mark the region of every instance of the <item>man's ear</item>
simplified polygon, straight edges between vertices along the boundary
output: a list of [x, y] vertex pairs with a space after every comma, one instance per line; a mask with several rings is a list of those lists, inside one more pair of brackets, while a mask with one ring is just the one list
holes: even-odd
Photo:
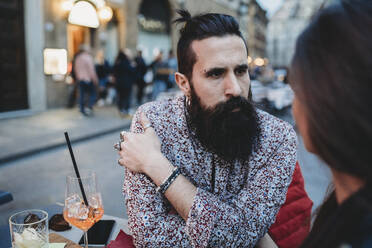
[[190, 83], [188, 79], [184, 74], [177, 72], [175, 74], [175, 80], [180, 89], [184, 94], [185, 96], [189, 96], [190, 94]]

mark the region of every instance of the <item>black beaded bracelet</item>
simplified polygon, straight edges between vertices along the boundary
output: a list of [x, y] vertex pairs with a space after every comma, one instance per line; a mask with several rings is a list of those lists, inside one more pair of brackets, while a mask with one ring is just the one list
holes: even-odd
[[164, 194], [169, 187], [174, 181], [181, 173], [180, 169], [177, 166], [173, 171], [171, 175], [159, 186], [156, 188], [157, 192]]

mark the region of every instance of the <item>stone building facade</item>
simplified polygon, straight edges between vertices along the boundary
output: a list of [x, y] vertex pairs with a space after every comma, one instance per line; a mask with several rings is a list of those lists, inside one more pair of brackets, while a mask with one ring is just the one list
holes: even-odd
[[[153, 20], [157, 16], [146, 18], [141, 13], [141, 7], [148, 4], [154, 8], [157, 1], [159, 5], [164, 1], [160, 0], [133, 0], [129, 1], [126, 1], [127, 13], [127, 35], [126, 42], [126, 46], [132, 50], [138, 48], [144, 51], [144, 56], [148, 63], [152, 59], [153, 55], [152, 53], [154, 49], [159, 49], [166, 52], [171, 49], [175, 50], [177, 44], [179, 27], [178, 27], [170, 22], [175, 18], [175, 10], [181, 8], [186, 8], [192, 15], [207, 12], [215, 12], [228, 14], [237, 17], [237, 0], [230, 1], [226, 0], [173, 0], [165, 1], [169, 3], [166, 4], [167, 12], [168, 17], [162, 19], [163, 25], [169, 26], [168, 32], [151, 32], [151, 30], [145, 29], [142, 24], [140, 18], [142, 18], [148, 22], [160, 20]], [[163, 23], [167, 20], [170, 23]]]
[[295, 50], [295, 44], [298, 36], [306, 26], [311, 18], [320, 8], [324, 0], [285, 0], [281, 7], [272, 17], [269, 22], [267, 30], [267, 54], [271, 64], [275, 67], [280, 68], [288, 67]]
[[[111, 57], [115, 56], [118, 50], [125, 48], [125, 0], [109, 0], [105, 3], [114, 10], [114, 17], [111, 22], [101, 26], [97, 29], [92, 29], [75, 25], [69, 24], [67, 20], [68, 13], [62, 9], [62, 4], [68, 0], [17, 0], [1, 2], [0, 7], [0, 13], [9, 13], [0, 18], [3, 27], [0, 31], [0, 43], [4, 45], [0, 55], [1, 66], [0, 70], [5, 79], [0, 82], [1, 98], [6, 100], [1, 103], [0, 118], [9, 118], [33, 114], [50, 108], [65, 107], [67, 102], [68, 86], [65, 82], [65, 75], [48, 75], [44, 73], [45, 59], [43, 55], [46, 48], [53, 49], [59, 49], [67, 51], [67, 60], [71, 60], [79, 45], [83, 43], [90, 44], [94, 50], [105, 49], [111, 40], [115, 40], [113, 45], [109, 44], [112, 51]], [[12, 40], [6, 40], [7, 35]], [[10, 58], [17, 58], [13, 62]]]
[[266, 57], [266, 36], [268, 21], [268, 19], [266, 15], [266, 11], [254, 0], [250, 0], [248, 4], [248, 9], [247, 18], [248, 16], [247, 24], [248, 28], [247, 29], [247, 42], [250, 56], [254, 59], [255, 58], [262, 58]]

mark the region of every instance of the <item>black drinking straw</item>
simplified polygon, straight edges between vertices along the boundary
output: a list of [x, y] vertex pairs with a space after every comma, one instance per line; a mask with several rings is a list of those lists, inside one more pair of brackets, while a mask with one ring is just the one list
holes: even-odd
[[67, 132], [64, 133], [66, 140], [66, 142], [68, 146], [71, 157], [73, 164], [76, 175], [78, 179], [80, 188], [82, 193], [83, 198], [86, 206], [89, 206], [88, 203], [84, 189], [81, 179], [80, 175], [75, 159], [71, 145], [68, 134]]

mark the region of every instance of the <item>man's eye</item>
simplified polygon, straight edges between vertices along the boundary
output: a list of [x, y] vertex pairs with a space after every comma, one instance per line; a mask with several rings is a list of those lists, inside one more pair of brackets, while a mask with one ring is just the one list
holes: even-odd
[[213, 70], [207, 73], [207, 77], [216, 78], [218, 78], [223, 75], [224, 71], [225, 70]]
[[211, 77], [218, 77], [223, 74], [220, 72], [213, 72], [211, 75]]
[[247, 68], [240, 68], [236, 70], [236, 74], [239, 76], [242, 76], [246, 74], [247, 72]]

